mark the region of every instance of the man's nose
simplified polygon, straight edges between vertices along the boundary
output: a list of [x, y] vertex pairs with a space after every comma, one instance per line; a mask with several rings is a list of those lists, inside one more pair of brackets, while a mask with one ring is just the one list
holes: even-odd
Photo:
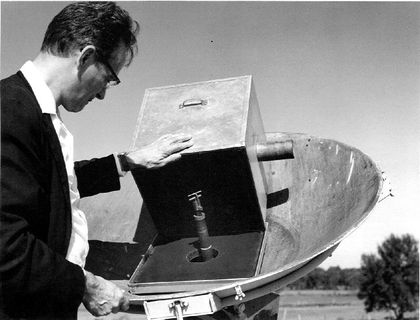
[[105, 98], [106, 88], [105, 86], [101, 91], [96, 94], [96, 98], [100, 100], [103, 100]]

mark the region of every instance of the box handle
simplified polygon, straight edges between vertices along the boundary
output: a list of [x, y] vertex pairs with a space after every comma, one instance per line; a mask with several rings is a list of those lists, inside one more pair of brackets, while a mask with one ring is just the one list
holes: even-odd
[[179, 109], [182, 109], [187, 107], [202, 106], [207, 105], [208, 101], [203, 99], [187, 99], [189, 100], [185, 100], [182, 104], [179, 105]]

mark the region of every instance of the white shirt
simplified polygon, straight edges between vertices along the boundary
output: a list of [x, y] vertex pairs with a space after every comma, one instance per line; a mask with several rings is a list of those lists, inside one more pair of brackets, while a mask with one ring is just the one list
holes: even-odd
[[27, 61], [20, 70], [23, 74], [30, 85], [34, 93], [43, 113], [50, 114], [55, 130], [59, 139], [66, 167], [69, 185], [71, 207], [72, 219], [72, 228], [70, 242], [66, 257], [67, 260], [84, 268], [89, 249], [88, 238], [88, 229], [87, 222], [84, 212], [79, 208], [80, 198], [77, 186], [77, 179], [74, 170], [74, 166], [73, 137], [61, 120], [57, 111], [56, 103], [53, 95], [50, 89], [44, 81], [42, 76], [31, 61]]

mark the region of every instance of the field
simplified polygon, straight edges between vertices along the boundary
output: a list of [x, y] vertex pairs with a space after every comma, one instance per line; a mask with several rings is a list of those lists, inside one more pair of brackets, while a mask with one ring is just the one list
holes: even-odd
[[[279, 315], [279, 320], [377, 320], [392, 319], [392, 312], [376, 312], [366, 313], [364, 310], [363, 301], [357, 298], [357, 291], [342, 291], [320, 290], [303, 290], [301, 291], [285, 291], [281, 292]], [[405, 315], [414, 319], [418, 319], [418, 312]]]
[[[308, 290], [297, 290], [295, 291], [282, 291], [280, 294], [280, 306], [278, 316], [278, 320], [388, 320], [392, 319], [392, 313], [388, 312], [378, 312], [366, 313], [363, 306], [363, 302], [356, 297], [357, 291]], [[79, 309], [78, 320], [104, 319], [109, 320], [146, 320], [146, 316], [138, 314], [122, 313], [99, 318], [95, 318], [88, 313], [83, 306]], [[419, 315], [418, 312], [406, 314], [407, 319], [419, 319]]]

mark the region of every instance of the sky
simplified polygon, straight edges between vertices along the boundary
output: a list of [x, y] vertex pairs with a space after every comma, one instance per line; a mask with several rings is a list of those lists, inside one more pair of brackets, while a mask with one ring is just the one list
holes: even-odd
[[[65, 123], [75, 137], [75, 159], [86, 159], [126, 150], [130, 147], [140, 106], [146, 88], [248, 75], [252, 75], [266, 132], [298, 132], [336, 140], [356, 147], [374, 160], [387, 175], [394, 197], [389, 197], [378, 203], [365, 222], [342, 242], [331, 258], [326, 260], [320, 267], [339, 266], [343, 268], [360, 267], [361, 255], [365, 253], [375, 253], [378, 246], [392, 233], [399, 235], [409, 233], [419, 239], [420, 146], [420, 3], [412, 2], [150, 2], [119, 2], [140, 24], [139, 53], [129, 67], [118, 74], [122, 82], [119, 86], [108, 90], [105, 100], [92, 102], [81, 113], [73, 114], [62, 112]], [[1, 1], [1, 78], [15, 73], [24, 63], [37, 55], [47, 26], [53, 16], [65, 6], [68, 2], [17, 2]]]

